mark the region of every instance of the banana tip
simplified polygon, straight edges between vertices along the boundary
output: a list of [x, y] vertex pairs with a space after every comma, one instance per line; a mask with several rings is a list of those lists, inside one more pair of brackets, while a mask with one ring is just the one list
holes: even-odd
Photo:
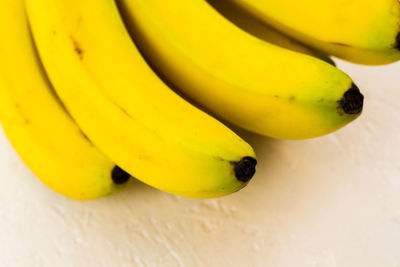
[[240, 160], [240, 161], [235, 163], [234, 172], [235, 170], [235, 175], [238, 180], [242, 182], [247, 182], [254, 176], [255, 172], [255, 168], [257, 164], [257, 160], [251, 157], [245, 157]]
[[341, 100], [339, 100], [339, 103], [341, 107], [346, 114], [358, 114], [362, 112], [363, 106], [364, 97], [361, 93], [357, 86], [353, 83], [351, 88], [345, 92]]
[[112, 171], [111, 175], [112, 179], [115, 184], [123, 184], [127, 182], [130, 178], [130, 175], [119, 167], [117, 166], [115, 166]]
[[400, 32], [399, 32], [396, 37], [395, 48], [398, 50], [400, 50]]

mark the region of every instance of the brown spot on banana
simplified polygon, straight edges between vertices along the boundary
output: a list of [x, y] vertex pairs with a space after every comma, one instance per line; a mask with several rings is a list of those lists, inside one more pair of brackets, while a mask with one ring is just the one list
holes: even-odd
[[75, 53], [77, 54], [81, 61], [82, 60], [83, 60], [84, 51], [81, 47], [79, 43], [71, 36], [71, 39], [73, 43]]

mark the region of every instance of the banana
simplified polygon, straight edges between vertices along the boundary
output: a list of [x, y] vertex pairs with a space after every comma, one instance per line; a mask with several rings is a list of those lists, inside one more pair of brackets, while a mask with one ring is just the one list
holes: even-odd
[[269, 44], [245, 32], [227, 20], [205, 1], [199, 0], [187, 0], [184, 5], [180, 0], [118, 0], [119, 6], [131, 35], [146, 58], [157, 72], [177, 88], [186, 96], [218, 116], [245, 129], [264, 135], [281, 139], [302, 139], [320, 136], [340, 128], [356, 118], [361, 112], [363, 104], [363, 96], [348, 76], [336, 68], [318, 59]]
[[236, 25], [244, 30], [261, 39], [268, 42], [282, 47], [288, 49], [315, 57], [325, 61], [330, 64], [335, 66], [335, 62], [326, 54], [312, 48], [289, 36], [282, 33], [252, 16], [244, 10], [236, 6], [225, 0], [208, 0], [209, 3], [228, 19]]
[[387, 64], [400, 60], [400, 2], [396, 0], [357, 0], [349, 1], [327, 0], [322, 1], [308, 0], [225, 0], [226, 4], [234, 5], [245, 10], [261, 21], [267, 23], [305, 43], [327, 53], [355, 63], [374, 65]]
[[87, 136], [112, 160], [129, 173], [146, 183], [161, 190], [188, 197], [199, 198], [217, 197], [232, 193], [244, 187], [255, 173], [256, 158], [253, 149], [244, 141], [224, 125], [191, 105], [177, 95], [160, 80], [147, 64], [134, 44], [124, 26], [114, 0], [26, 0], [29, 20], [37, 47], [46, 70], [60, 98]]
[[83, 134], [66, 112], [54, 94], [40, 63], [35, 50], [28, 27], [23, 0], [1, 0], [0, 5], [0, 37], [0, 121], [6, 134], [21, 157], [35, 174], [48, 186], [58, 192], [73, 199], [86, 200], [102, 197], [119, 191], [124, 188], [130, 178], [128, 174], [118, 167], [102, 154]]

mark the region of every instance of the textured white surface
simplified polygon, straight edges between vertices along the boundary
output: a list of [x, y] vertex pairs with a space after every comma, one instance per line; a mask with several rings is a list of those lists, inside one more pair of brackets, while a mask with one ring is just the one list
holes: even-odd
[[352, 76], [366, 97], [364, 113], [358, 120], [335, 134], [312, 140], [296, 142], [276, 141], [247, 133], [239, 132], [255, 147], [260, 162], [256, 177], [245, 189], [231, 196], [212, 200], [197, 200], [181, 198], [158, 191], [135, 181], [125, 192], [104, 199], [88, 202], [79, 202], [67, 199], [52, 192], [41, 184], [22, 163], [1, 132], [0, 143], [0, 266], [58, 266], [139, 266], [209, 266], [324, 267], [400, 267], [400, 64], [381, 67], [363, 67], [340, 62], [340, 67]]

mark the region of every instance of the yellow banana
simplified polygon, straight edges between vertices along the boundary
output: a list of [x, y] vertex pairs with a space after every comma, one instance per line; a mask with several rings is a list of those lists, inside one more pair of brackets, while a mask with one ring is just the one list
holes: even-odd
[[327, 134], [345, 125], [354, 119], [362, 112], [363, 97], [350, 78], [340, 70], [318, 59], [269, 44], [245, 32], [227, 20], [205, 1], [199, 0], [187, 0], [184, 4], [179, 0], [119, 0], [120, 9], [133, 38], [154, 69], [187, 96], [207, 109], [228, 121], [241, 127], [260, 134], [282, 139], [304, 139]]
[[99, 151], [94, 146], [83, 134], [66, 112], [54, 94], [39, 61], [32, 41], [27, 22], [23, 0], [1, 0], [0, 5], [0, 39], [0, 121], [7, 135], [19, 154], [35, 174], [48, 186], [58, 192], [68, 197], [80, 200], [94, 199], [120, 191], [126, 184], [129, 178], [128, 174], [117, 167]]
[[282, 47], [288, 49], [305, 54], [316, 57], [327, 62], [328, 63], [335, 66], [334, 61], [326, 54], [312, 48], [289, 36], [284, 34], [259, 20], [255, 18], [249, 13], [226, 0], [208, 0], [208, 2], [229, 20], [239, 27], [255, 36], [268, 42]]
[[326, 0], [322, 1], [308, 0], [299, 1], [295, 0], [225, 0], [226, 4], [230, 4], [242, 8], [263, 22], [267, 23], [307, 44], [332, 55], [357, 63], [374, 65], [391, 63], [400, 59], [400, 2], [396, 0]]
[[193, 107], [168, 88], [156, 75], [147, 64], [135, 46], [124, 26], [114, 0], [26, 0], [28, 15], [35, 41], [45, 68], [60, 98], [87, 136], [108, 156], [122, 168], [147, 184], [168, 192], [184, 196], [201, 198], [222, 196], [236, 191], [245, 186], [255, 172], [256, 161], [253, 149], [244, 141], [225, 126], [203, 112]]

